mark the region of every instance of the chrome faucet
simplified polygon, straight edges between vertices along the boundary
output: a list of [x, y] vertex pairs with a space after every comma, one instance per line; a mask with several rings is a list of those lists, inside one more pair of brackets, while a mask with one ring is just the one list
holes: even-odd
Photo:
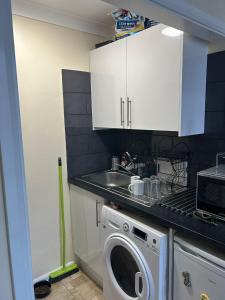
[[[111, 171], [118, 171], [120, 167], [122, 169], [131, 175], [137, 175], [130, 170], [133, 169], [134, 164], [130, 154], [127, 152], [123, 155], [124, 156], [120, 164], [119, 157], [117, 156], [113, 156], [112, 159], [112, 166]], [[127, 158], [124, 157], [125, 154], [127, 155]], [[128, 160], [129, 158], [129, 162]]]
[[121, 164], [114, 164], [116, 165], [120, 168], [127, 172], [128, 173], [133, 176], [134, 175], [135, 176], [137, 175], [125, 167]]
[[122, 159], [121, 164], [126, 170], [130, 170], [134, 168], [134, 158], [132, 158], [131, 154], [129, 152], [125, 152], [122, 156]]

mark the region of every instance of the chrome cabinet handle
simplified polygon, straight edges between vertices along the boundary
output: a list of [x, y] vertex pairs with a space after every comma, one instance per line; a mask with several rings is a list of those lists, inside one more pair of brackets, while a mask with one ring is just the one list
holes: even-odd
[[100, 203], [97, 199], [96, 202], [96, 227], [98, 227], [100, 223], [99, 216], [99, 212], [98, 207]]
[[127, 127], [131, 128], [131, 101], [129, 97], [127, 97]]
[[129, 121], [129, 125], [131, 129], [131, 123], [132, 119], [131, 112], [131, 105], [132, 103], [130, 99], [129, 102], [129, 116], [130, 114]]
[[122, 96], [120, 99], [121, 116], [121, 126], [124, 127], [124, 102]]
[[129, 97], [127, 97], [127, 126], [128, 128], [130, 123], [129, 122], [129, 104], [130, 100], [129, 102]]

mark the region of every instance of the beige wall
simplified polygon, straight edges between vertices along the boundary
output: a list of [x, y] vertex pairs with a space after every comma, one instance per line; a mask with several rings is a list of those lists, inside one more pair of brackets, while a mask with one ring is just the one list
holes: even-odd
[[89, 71], [89, 50], [93, 48], [95, 43], [101, 41], [101, 37], [22, 17], [14, 16], [14, 32], [20, 101], [25, 162], [27, 190], [28, 196], [33, 268], [33, 276], [37, 277], [58, 267], [60, 258], [59, 253], [59, 228], [57, 159], [60, 155], [63, 159], [65, 205], [67, 236], [68, 261], [73, 259], [71, 236], [69, 193], [67, 181], [65, 135], [64, 128], [63, 99], [61, 69], [69, 69]]

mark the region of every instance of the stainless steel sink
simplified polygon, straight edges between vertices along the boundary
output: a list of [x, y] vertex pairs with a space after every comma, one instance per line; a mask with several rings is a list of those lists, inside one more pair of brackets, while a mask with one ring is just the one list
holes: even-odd
[[119, 172], [113, 171], [105, 171], [103, 172], [95, 173], [82, 177], [85, 179], [91, 182], [107, 187], [115, 187], [128, 185], [130, 182], [130, 176]]

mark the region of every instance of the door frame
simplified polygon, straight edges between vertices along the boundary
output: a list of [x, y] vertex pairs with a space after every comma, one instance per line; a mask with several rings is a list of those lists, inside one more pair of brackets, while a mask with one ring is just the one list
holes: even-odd
[[22, 139], [19, 103], [16, 68], [12, 21], [11, 1], [7, 0], [0, 0], [0, 88], [1, 92], [0, 103], [0, 155], [2, 170], [3, 200], [5, 209], [6, 227], [6, 234], [8, 241], [8, 247], [11, 277], [12, 281], [13, 299], [34, 300], [32, 277], [32, 268], [29, 229], [27, 200], [26, 195], [25, 178]]

